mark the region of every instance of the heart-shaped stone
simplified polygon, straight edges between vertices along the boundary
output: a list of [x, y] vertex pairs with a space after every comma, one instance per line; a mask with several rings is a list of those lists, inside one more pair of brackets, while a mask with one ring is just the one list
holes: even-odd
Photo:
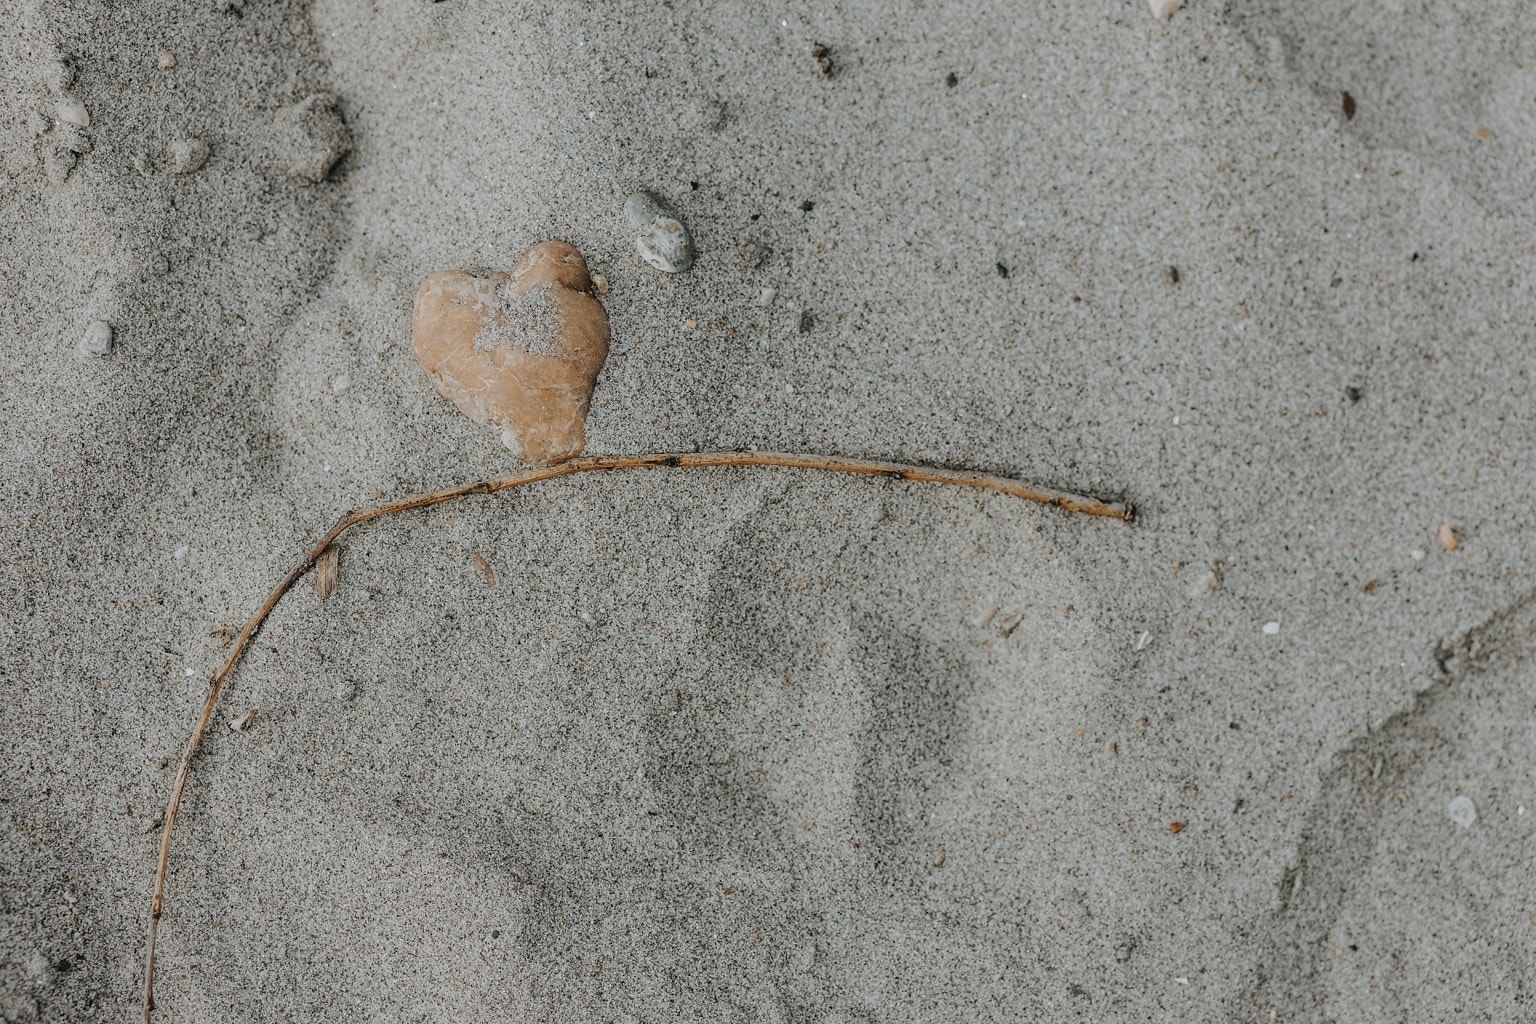
[[413, 344], [416, 356], [438, 390], [472, 420], [499, 428], [504, 445], [532, 465], [553, 465], [582, 453], [591, 393], [609, 350], [610, 331], [606, 312], [595, 296], [585, 261], [577, 249], [565, 242], [547, 241], [534, 246], [510, 272], [482, 276], [463, 271], [446, 271], [431, 275], [422, 283], [414, 303]]

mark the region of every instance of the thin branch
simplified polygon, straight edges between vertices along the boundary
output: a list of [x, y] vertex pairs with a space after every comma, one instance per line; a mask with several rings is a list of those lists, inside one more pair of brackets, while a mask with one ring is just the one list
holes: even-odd
[[993, 491], [1083, 514], [1132, 521], [1131, 506], [1036, 486], [1025, 482], [983, 473], [840, 457], [747, 451], [629, 455], [606, 455], [577, 458], [555, 466], [531, 469], [511, 476], [418, 495], [376, 507], [345, 512], [271, 592], [240, 633], [222, 664], [211, 678], [202, 711], [182, 755], [165, 814], [149, 920], [143, 999], [143, 1018], [147, 1024], [155, 1007], [153, 988], [156, 945], [173, 833], [193, 760], [211, 722], [222, 689], [251, 640], [281, 599], [345, 531], [363, 522], [399, 512], [435, 505], [462, 497], [492, 493], [582, 472], [659, 467], [765, 466], [812, 469], [947, 484]]

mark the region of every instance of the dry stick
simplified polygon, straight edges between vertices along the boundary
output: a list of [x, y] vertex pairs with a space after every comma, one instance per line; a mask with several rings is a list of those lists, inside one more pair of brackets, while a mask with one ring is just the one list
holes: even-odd
[[153, 982], [156, 942], [173, 832], [192, 762], [209, 725], [221, 690], [253, 636], [288, 590], [306, 573], [341, 534], [359, 523], [402, 511], [434, 505], [465, 496], [486, 494], [582, 472], [651, 467], [772, 466], [885, 476], [904, 480], [934, 482], [994, 491], [1088, 515], [1132, 520], [1131, 506], [1053, 490], [990, 474], [839, 457], [746, 451], [625, 456], [609, 455], [577, 458], [555, 466], [532, 469], [510, 476], [414, 496], [373, 508], [349, 511], [343, 514], [272, 591], [240, 633], [224, 661], [211, 678], [202, 712], [182, 755], [165, 815], [149, 922], [143, 1008], [145, 1024], [154, 1010]]

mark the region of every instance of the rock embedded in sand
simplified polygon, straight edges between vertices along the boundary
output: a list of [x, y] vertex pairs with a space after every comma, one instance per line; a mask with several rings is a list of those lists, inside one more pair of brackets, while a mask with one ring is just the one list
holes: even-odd
[[82, 356], [103, 357], [110, 355], [113, 347], [113, 329], [110, 324], [103, 320], [92, 320], [86, 324], [77, 342], [77, 350]]
[[585, 260], [571, 244], [548, 240], [533, 247], [510, 272], [478, 275], [463, 271], [444, 271], [428, 277], [421, 286], [414, 303], [413, 348], [438, 391], [474, 421], [499, 428], [504, 445], [532, 465], [552, 465], [579, 455], [585, 446], [585, 422], [596, 378], [608, 354], [610, 335], [607, 314], [595, 296]]
[[205, 164], [210, 154], [210, 149], [206, 142], [194, 137], [178, 139], [168, 147], [171, 172], [178, 174], [187, 174], [195, 172]]
[[668, 273], [678, 273], [688, 270], [694, 262], [694, 249], [692, 240], [686, 228], [655, 194], [642, 191], [631, 196], [625, 204], [624, 213], [629, 225], [640, 233], [636, 240], [636, 248], [643, 260], [655, 269]]
[[305, 183], [316, 184], [324, 180], [334, 166], [351, 148], [350, 136], [336, 105], [336, 98], [328, 93], [316, 93], [280, 111], [276, 119], [280, 157], [287, 174]]

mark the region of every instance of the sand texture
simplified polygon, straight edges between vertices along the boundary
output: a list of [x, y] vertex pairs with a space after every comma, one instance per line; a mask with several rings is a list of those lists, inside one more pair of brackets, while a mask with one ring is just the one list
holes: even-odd
[[[703, 468], [578, 475], [364, 524], [343, 540], [329, 598], [302, 583], [278, 607], [229, 684], [178, 825], [160, 944], [159, 1021], [835, 1024], [935, 1021], [1512, 1021], [1536, 1016], [1536, 467], [1536, 17], [1524, 2], [1456, 0], [1427, 5], [1192, 0], [1163, 22], [1145, 2], [823, 4], [296, 0], [10, 0], [0, 5], [0, 963], [0, 1021], [133, 1021], [160, 818], [182, 746], [224, 649], [273, 584], [342, 510], [517, 470], [517, 456], [438, 394], [412, 353], [412, 297], [433, 272], [506, 270], [537, 241], [568, 241], [585, 255], [613, 331], [584, 432], [589, 454], [765, 448], [980, 469], [1137, 504], [1132, 525], [949, 486], [787, 469]], [[652, 191], [692, 235], [692, 269], [662, 274], [641, 260], [623, 204]]]

